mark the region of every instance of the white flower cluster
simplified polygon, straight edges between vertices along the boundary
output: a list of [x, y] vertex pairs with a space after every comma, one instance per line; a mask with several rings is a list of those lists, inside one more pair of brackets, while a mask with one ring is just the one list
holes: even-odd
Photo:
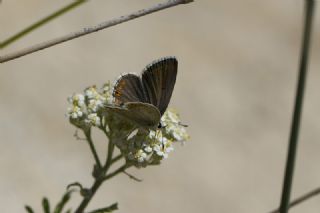
[[67, 116], [73, 124], [80, 128], [84, 128], [92, 126], [99, 126], [101, 122], [101, 116], [99, 110], [106, 104], [110, 104], [112, 101], [110, 90], [110, 83], [105, 84], [101, 90], [101, 92], [97, 90], [96, 86], [89, 87], [85, 89], [84, 94], [75, 94], [68, 98], [68, 101], [72, 106], [68, 108]]
[[161, 119], [161, 123], [163, 127], [156, 130], [150, 130], [146, 133], [143, 131], [139, 131], [132, 137], [127, 138], [127, 140], [119, 140], [116, 144], [127, 158], [127, 160], [131, 161], [135, 166], [140, 167], [144, 167], [150, 165], [159, 164], [162, 159], [166, 159], [169, 153], [174, 150], [173, 143], [176, 142], [183, 142], [190, 138], [186, 131], [184, 126], [180, 124], [179, 116], [174, 109], [168, 109], [164, 114]]
[[85, 89], [84, 94], [75, 94], [68, 99], [68, 100], [71, 105], [68, 109], [67, 115], [71, 123], [79, 128], [86, 130], [94, 126], [104, 131], [112, 142], [119, 148], [122, 154], [128, 162], [138, 167], [145, 167], [148, 165], [155, 165], [160, 164], [161, 160], [166, 159], [171, 151], [173, 151], [173, 142], [183, 142], [190, 138], [186, 131], [185, 126], [181, 125], [178, 113], [172, 109], [168, 109], [161, 118], [161, 128], [155, 129], [145, 129], [135, 125], [125, 118], [109, 112], [103, 108], [104, 106], [114, 104], [112, 94], [112, 87], [106, 83], [100, 91], [94, 86]]

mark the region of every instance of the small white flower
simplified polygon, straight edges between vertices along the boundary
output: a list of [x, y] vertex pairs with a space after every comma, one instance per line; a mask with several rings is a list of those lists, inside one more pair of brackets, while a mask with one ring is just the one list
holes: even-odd
[[173, 132], [173, 137], [178, 141], [183, 141], [184, 137], [183, 139], [182, 135], [177, 132]]
[[148, 153], [152, 152], [152, 148], [150, 146], [146, 146], [144, 149], [144, 151]]
[[90, 115], [89, 113], [87, 120], [89, 121], [87, 122], [95, 126], [99, 126], [100, 124], [100, 119], [97, 115], [96, 113], [91, 113]]
[[138, 157], [137, 161], [140, 163], [144, 162], [145, 159], [144, 158], [140, 156], [141, 157]]
[[106, 102], [108, 104], [113, 104], [114, 102], [113, 96], [109, 95], [108, 97], [107, 95]]
[[155, 137], [156, 135], [156, 131], [150, 130], [148, 137], [151, 139]]
[[70, 97], [68, 97], [68, 102], [71, 104], [81, 107], [85, 105], [84, 99], [85, 100], [84, 96], [81, 94], [75, 94]]
[[71, 116], [71, 118], [75, 119], [79, 116], [76, 114], [78, 113], [72, 112], [70, 116]]
[[113, 99], [112, 92], [112, 88], [110, 82], [105, 84], [104, 85], [102, 88], [102, 95], [104, 99], [104, 103], [111, 104], [112, 104], [114, 100]]
[[88, 110], [93, 111], [91, 112], [96, 112], [101, 104], [100, 103], [100, 102], [95, 99], [90, 99], [89, 102], [88, 106]]
[[103, 93], [107, 93], [111, 91], [112, 88], [111, 87], [110, 83], [105, 83], [107, 84], [104, 84], [102, 88], [103, 92]]
[[183, 142], [189, 139], [189, 135], [187, 133], [185, 128], [183, 127], [182, 127], [178, 129], [172, 133], [172, 134], [176, 141], [181, 142]]
[[141, 163], [145, 161], [147, 157], [147, 155], [144, 151], [140, 149], [141, 150], [138, 150], [135, 156], [135, 157], [139, 163]]
[[95, 98], [98, 94], [98, 93], [95, 86], [91, 86], [93, 87], [90, 87], [85, 90], [85, 94], [88, 99], [90, 99]]
[[80, 106], [80, 107], [85, 105], [85, 101], [84, 103], [85, 99], [84, 96], [81, 94], [76, 94], [73, 99], [76, 101], [77, 101], [78, 106]]
[[158, 156], [163, 156], [165, 154], [160, 146], [161, 145], [155, 145], [153, 148], [153, 149]]
[[99, 107], [103, 106], [103, 101], [104, 103], [103, 99], [100, 99], [96, 100], [96, 105]]
[[162, 157], [166, 154], [162, 151], [158, 151], [155, 153], [159, 156], [163, 156]]
[[82, 117], [83, 113], [80, 108], [81, 107], [75, 106], [71, 107], [73, 108], [69, 107], [68, 110], [68, 116], [72, 118], [72, 119], [76, 119]]

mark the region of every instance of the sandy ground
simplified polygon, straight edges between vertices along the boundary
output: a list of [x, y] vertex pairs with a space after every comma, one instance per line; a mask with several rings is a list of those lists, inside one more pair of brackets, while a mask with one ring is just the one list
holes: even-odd
[[[300, 46], [303, 5], [303, 0], [264, 1], [198, 0], [191, 4], [176, 7], [145, 17], [0, 65], [0, 171], [0, 194], [1, 212], [23, 212], [23, 204], [30, 204], [40, 211], [40, 199], [45, 195], [56, 203], [68, 183], [79, 181], [88, 187], [93, 182], [90, 173], [93, 160], [84, 141], [76, 141], [73, 135], [75, 128], [69, 124], [64, 115], [68, 106], [66, 98], [74, 92], [80, 92], [89, 85], [100, 85], [109, 80], [114, 80], [121, 72], [140, 72], [144, 66], [153, 60], [166, 55], [176, 55], [179, 60], [179, 72], [175, 89], [170, 106], [178, 109], [184, 122], [189, 124], [190, 141], [184, 146], [177, 145], [175, 150], [161, 166], [144, 169], [130, 169], [131, 173], [145, 180], [141, 183], [134, 182], [124, 175], [115, 178], [101, 188], [88, 209], [104, 206], [119, 201], [120, 212], [138, 213], [143, 212], [168, 212], [265, 213], [277, 206], [279, 202], [294, 95]], [[299, 149], [294, 181], [293, 198], [320, 185], [320, 130], [320, 71], [320, 12], [318, 7], [314, 33], [310, 69], [303, 115]], [[92, 0], [1, 51], [1, 55], [43, 41], [155, 4], [156, 0]], [[64, 0], [3, 0], [0, 6], [0, 40], [4, 39], [33, 22], [66, 4]], [[318, 213], [320, 208], [320, 196], [292, 209], [292, 213]], [[100, 154], [104, 153], [106, 142], [99, 133], [96, 137]], [[78, 195], [73, 197], [71, 205], [76, 206], [81, 199]]]

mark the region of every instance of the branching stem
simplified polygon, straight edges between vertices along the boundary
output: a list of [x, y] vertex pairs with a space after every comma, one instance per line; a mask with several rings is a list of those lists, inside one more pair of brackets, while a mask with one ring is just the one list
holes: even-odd
[[[303, 202], [315, 196], [320, 194], [320, 187], [317, 188], [299, 197], [292, 201], [289, 205], [289, 210], [290, 208], [302, 203]], [[268, 213], [280, 213], [280, 209], [278, 209], [280, 208], [276, 209]]]

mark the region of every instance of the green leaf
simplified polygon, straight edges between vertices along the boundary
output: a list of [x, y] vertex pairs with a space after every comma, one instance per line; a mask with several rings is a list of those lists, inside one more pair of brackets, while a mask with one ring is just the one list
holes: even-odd
[[29, 206], [27, 205], [26, 204], [25, 208], [28, 213], [34, 213], [33, 209]]
[[71, 196], [71, 193], [74, 191], [67, 191], [63, 196], [61, 200], [56, 206], [54, 210], [54, 213], [61, 213], [65, 205], [69, 200]]
[[42, 205], [44, 213], [50, 213], [50, 205], [48, 200], [45, 196], [42, 201]]
[[118, 203], [116, 203], [112, 204], [112, 205], [108, 207], [102, 208], [95, 210], [94, 210], [88, 213], [109, 213], [115, 211], [113, 210], [118, 210]]
[[72, 183], [67, 186], [67, 190], [68, 190], [72, 187], [76, 186], [80, 188], [80, 191], [83, 187], [82, 184], [78, 182], [73, 182], [75, 183]]

